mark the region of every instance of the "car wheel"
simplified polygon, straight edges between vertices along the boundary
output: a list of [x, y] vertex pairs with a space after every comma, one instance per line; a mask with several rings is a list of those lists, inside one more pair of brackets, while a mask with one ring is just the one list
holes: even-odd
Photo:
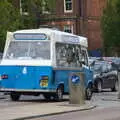
[[110, 89], [113, 91], [118, 91], [119, 87], [118, 80], [116, 80], [113, 88]]
[[102, 91], [102, 82], [99, 80], [97, 83], [97, 91], [100, 92]]
[[20, 94], [18, 93], [11, 93], [10, 96], [11, 100], [14, 101], [18, 101], [20, 97]]
[[86, 89], [86, 100], [90, 100], [92, 96], [92, 91], [93, 93], [92, 89], [92, 86], [90, 84]]
[[55, 98], [56, 101], [62, 101], [63, 99], [63, 92], [64, 90], [62, 86], [59, 86], [56, 91]]

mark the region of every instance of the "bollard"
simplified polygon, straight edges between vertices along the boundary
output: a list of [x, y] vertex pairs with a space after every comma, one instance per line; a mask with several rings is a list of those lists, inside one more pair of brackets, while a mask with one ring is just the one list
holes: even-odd
[[69, 103], [72, 104], [77, 104], [81, 105], [85, 104], [85, 94], [84, 79], [84, 73], [80, 72], [75, 72], [77, 73], [71, 73], [70, 77], [69, 78]]
[[119, 85], [118, 90], [118, 99], [120, 99], [120, 70], [118, 73], [118, 87]]

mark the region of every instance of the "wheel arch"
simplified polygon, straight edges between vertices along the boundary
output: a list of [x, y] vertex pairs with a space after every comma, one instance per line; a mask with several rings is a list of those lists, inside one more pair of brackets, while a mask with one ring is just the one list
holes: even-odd
[[62, 87], [63, 91], [64, 94], [64, 83], [62, 82], [58, 84], [56, 90], [60, 87]]
[[88, 88], [89, 86], [93, 88], [93, 82], [91, 81], [89, 81], [87, 85]]

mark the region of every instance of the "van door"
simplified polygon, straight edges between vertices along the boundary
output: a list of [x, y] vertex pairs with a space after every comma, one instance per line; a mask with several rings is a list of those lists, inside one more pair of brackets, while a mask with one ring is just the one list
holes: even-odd
[[89, 83], [93, 81], [93, 73], [89, 66], [88, 61], [88, 57], [87, 50], [86, 49], [82, 49], [81, 53], [82, 51], [82, 62], [84, 70], [85, 76], [85, 83], [86, 87], [87, 87]]

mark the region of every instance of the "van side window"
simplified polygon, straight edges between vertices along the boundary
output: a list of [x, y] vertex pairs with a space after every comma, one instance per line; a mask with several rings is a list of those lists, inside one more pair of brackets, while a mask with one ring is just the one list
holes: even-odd
[[81, 60], [83, 64], [88, 66], [88, 59], [87, 54], [85, 50], [82, 50], [82, 60]]
[[56, 43], [56, 62], [57, 66], [70, 67], [81, 67], [81, 60], [80, 62], [81, 58], [81, 46], [80, 45], [70, 44], [60, 43]]

